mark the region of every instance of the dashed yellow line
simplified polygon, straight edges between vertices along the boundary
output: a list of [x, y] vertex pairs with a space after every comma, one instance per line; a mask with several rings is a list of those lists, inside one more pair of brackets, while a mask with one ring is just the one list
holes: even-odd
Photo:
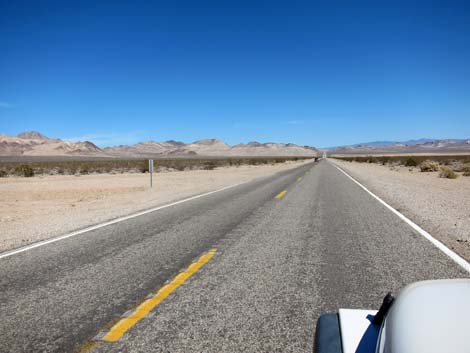
[[288, 190], [283, 190], [285, 191], [281, 191], [278, 195], [277, 194], [275, 198], [277, 199], [281, 199], [282, 198], [286, 195], [287, 191]]
[[103, 337], [103, 340], [109, 342], [113, 342], [117, 341], [131, 328], [139, 321], [146, 316], [158, 305], [189, 278], [208, 262], [216, 253], [216, 249], [212, 249], [200, 257], [197, 262], [192, 263], [186, 270], [175, 277], [172, 282], [164, 286], [152, 297], [146, 300], [136, 308], [134, 312], [129, 316], [122, 319], [112, 327], [110, 331]]

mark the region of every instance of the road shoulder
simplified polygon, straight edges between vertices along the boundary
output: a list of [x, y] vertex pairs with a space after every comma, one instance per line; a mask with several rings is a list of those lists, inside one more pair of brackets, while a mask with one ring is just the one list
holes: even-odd
[[464, 258], [470, 261], [470, 178], [461, 178], [454, 180], [438, 178], [437, 173], [421, 173], [417, 169], [399, 168], [390, 169], [386, 166], [373, 164], [341, 161], [334, 159], [329, 159], [332, 163], [340, 167], [374, 193], [397, 210], [412, 220], [443, 243], [449, 248]]

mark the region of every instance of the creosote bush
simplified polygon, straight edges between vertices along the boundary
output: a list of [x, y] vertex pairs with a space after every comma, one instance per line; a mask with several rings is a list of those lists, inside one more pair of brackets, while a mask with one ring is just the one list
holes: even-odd
[[435, 161], [428, 160], [424, 160], [419, 166], [421, 172], [434, 172], [439, 171], [439, 163]]
[[413, 167], [418, 165], [418, 162], [416, 158], [412, 157], [408, 157], [405, 161], [405, 166], [409, 167]]
[[22, 164], [24, 165], [20, 165], [15, 168], [15, 174], [20, 176], [29, 177], [33, 177], [34, 175], [34, 171], [32, 167], [28, 165]]
[[452, 179], [456, 179], [458, 176], [458, 174], [454, 172], [451, 168], [447, 167], [443, 166], [445, 167], [441, 167], [441, 169], [439, 173], [439, 177], [444, 178]]
[[470, 176], [470, 165], [464, 165], [463, 169], [462, 167], [463, 176]]
[[217, 164], [213, 162], [206, 162], [203, 169], [206, 170], [214, 170], [217, 166]]
[[80, 174], [84, 174], [85, 175], [90, 173], [90, 172], [88, 168], [89, 167], [83, 166], [85, 167], [81, 167], [80, 170]]

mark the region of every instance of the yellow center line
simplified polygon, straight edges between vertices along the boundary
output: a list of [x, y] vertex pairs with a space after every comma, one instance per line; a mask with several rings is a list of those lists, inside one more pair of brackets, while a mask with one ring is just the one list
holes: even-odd
[[286, 195], [287, 191], [288, 190], [285, 190], [281, 192], [274, 198], [279, 199], [280, 199]]
[[110, 330], [103, 338], [104, 341], [111, 342], [116, 342], [131, 328], [139, 321], [146, 316], [158, 305], [189, 278], [208, 262], [216, 253], [216, 249], [212, 249], [200, 257], [197, 262], [192, 263], [185, 271], [177, 275], [173, 280], [173, 281], [159, 289], [157, 293], [151, 298], [146, 300], [137, 307], [131, 315], [122, 319], [113, 326]]

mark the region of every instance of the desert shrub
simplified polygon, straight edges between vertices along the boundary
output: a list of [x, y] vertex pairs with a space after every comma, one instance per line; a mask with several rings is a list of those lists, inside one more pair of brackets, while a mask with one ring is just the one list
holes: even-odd
[[405, 166], [409, 167], [413, 167], [418, 165], [418, 162], [416, 158], [414, 157], [407, 157], [405, 161]]
[[7, 176], [7, 172], [4, 170], [0, 170], [0, 177], [6, 177]]
[[449, 166], [456, 172], [463, 172], [463, 171], [465, 167], [464, 163], [462, 161], [458, 161], [456, 160]]
[[439, 164], [438, 162], [429, 160], [425, 160], [419, 165], [421, 172], [434, 172], [439, 171]]
[[90, 172], [88, 167], [86, 166], [84, 166], [80, 168], [80, 174], [89, 174], [89, 172]]
[[28, 165], [22, 164], [24, 165], [17, 166], [15, 169], [15, 174], [26, 177], [33, 177], [34, 175], [34, 171], [32, 167]]
[[188, 166], [187, 166], [183, 163], [178, 163], [173, 166], [174, 169], [178, 171], [184, 171], [187, 167], [191, 169], [193, 169], [192, 167]]
[[216, 163], [212, 162], [208, 162], [204, 164], [204, 170], [212, 170], [216, 168], [217, 167]]
[[441, 169], [439, 173], [439, 177], [443, 178], [456, 179], [458, 176], [458, 174], [454, 172], [451, 168], [447, 167], [443, 166], [445, 167], [441, 167]]
[[384, 156], [377, 158], [377, 160], [380, 164], [385, 165], [389, 163], [390, 161], [390, 157]]
[[464, 176], [470, 176], [470, 164], [465, 164], [467, 165], [464, 165], [462, 169], [463, 175]]

